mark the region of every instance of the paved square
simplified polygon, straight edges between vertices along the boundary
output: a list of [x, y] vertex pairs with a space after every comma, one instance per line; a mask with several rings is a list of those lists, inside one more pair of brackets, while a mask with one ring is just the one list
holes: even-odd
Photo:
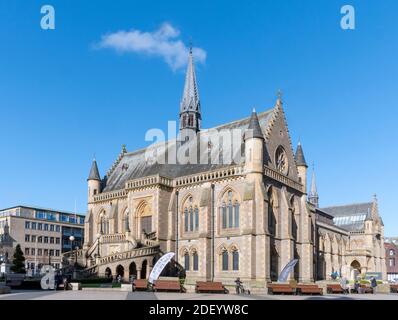
[[207, 300], [205, 301], [214, 300], [398, 300], [398, 294], [363, 294], [337, 295], [312, 296], [278, 295], [250, 295], [220, 294], [172, 293], [132, 292], [124, 292], [115, 290], [107, 291], [92, 290], [74, 291], [51, 291], [19, 290], [14, 290], [9, 294], [0, 295], [0, 300]]

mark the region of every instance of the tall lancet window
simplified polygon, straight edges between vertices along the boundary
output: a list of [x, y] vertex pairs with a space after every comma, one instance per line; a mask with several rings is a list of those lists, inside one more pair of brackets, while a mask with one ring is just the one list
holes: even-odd
[[221, 226], [222, 229], [230, 229], [239, 228], [240, 224], [239, 219], [240, 221], [240, 204], [236, 194], [230, 190], [224, 194], [220, 210], [220, 214]]
[[189, 197], [185, 202], [183, 206], [183, 229], [185, 233], [191, 232], [195, 232], [199, 230], [199, 210], [198, 206], [194, 202], [192, 197]]

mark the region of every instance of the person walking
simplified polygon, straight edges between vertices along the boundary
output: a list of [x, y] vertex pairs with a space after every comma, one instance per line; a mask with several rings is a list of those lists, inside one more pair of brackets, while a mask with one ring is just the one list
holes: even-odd
[[376, 278], [373, 276], [372, 275], [371, 281], [370, 279], [372, 289], [372, 293], [375, 294], [376, 294], [377, 282]]
[[236, 294], [239, 295], [241, 291], [242, 283], [239, 277], [235, 280], [236, 286]]

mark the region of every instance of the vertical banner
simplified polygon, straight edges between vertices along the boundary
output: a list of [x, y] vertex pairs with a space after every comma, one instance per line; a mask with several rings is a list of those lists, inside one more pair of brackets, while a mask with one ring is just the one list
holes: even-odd
[[298, 259], [293, 259], [286, 265], [280, 274], [278, 280], [278, 282], [286, 282], [289, 274], [293, 270], [295, 266], [298, 261]]
[[157, 280], [161, 273], [165, 267], [170, 261], [174, 256], [176, 254], [172, 252], [169, 252], [164, 255], [157, 261], [150, 274], [148, 281], [149, 283], [153, 284], [155, 280]]

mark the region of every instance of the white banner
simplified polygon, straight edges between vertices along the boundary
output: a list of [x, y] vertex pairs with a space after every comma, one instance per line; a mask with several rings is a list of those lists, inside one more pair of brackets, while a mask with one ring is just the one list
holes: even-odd
[[47, 290], [52, 289], [50, 290], [56, 289], [55, 286], [55, 275], [54, 268], [50, 265], [44, 265], [41, 269], [41, 274], [44, 275], [41, 279], [41, 287], [43, 290]]
[[165, 267], [174, 256], [176, 254], [172, 252], [169, 252], [164, 255], [157, 261], [150, 274], [148, 281], [149, 283], [153, 284], [155, 280], [157, 280], [161, 273]]

